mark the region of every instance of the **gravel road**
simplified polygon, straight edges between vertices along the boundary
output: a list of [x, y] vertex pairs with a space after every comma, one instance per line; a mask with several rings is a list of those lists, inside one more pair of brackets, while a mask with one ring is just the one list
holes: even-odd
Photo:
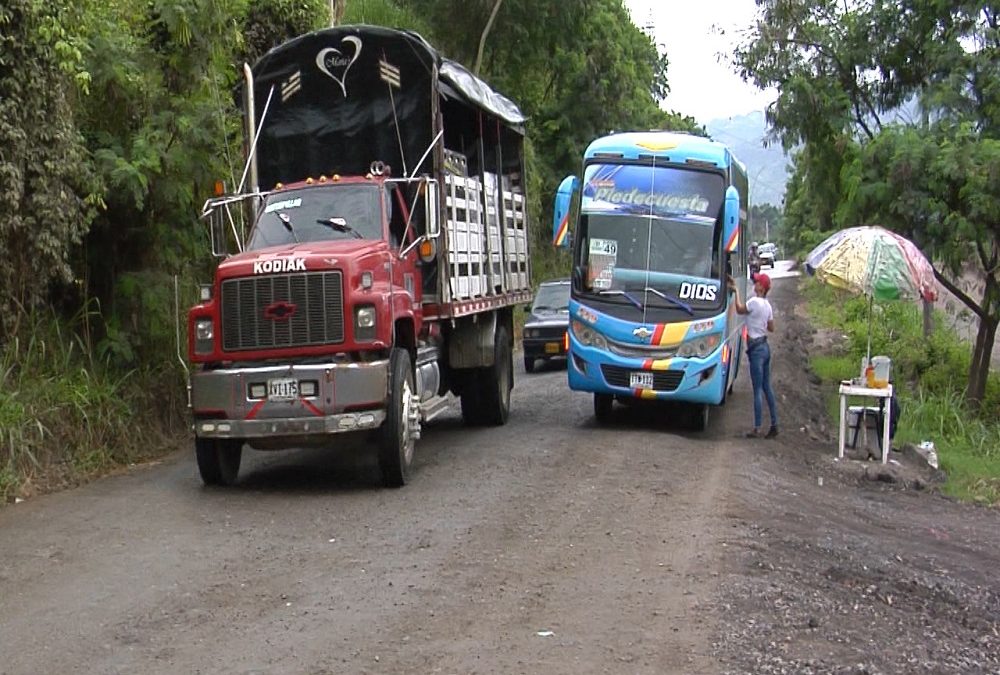
[[401, 490], [380, 489], [377, 470], [363, 442], [329, 452], [248, 453], [236, 489], [203, 488], [188, 447], [162, 462], [0, 510], [0, 673], [1000, 673], [1000, 519], [997, 510], [956, 504], [934, 492], [936, 476], [913, 455], [896, 453], [887, 469], [856, 457], [839, 463], [820, 385], [806, 375], [806, 360], [817, 339], [796, 308], [795, 279], [777, 279], [772, 294], [778, 317], [774, 378], [782, 408], [782, 433], [773, 441], [743, 439], [750, 417], [749, 386], [744, 372], [725, 408], [713, 411], [710, 432], [683, 432], [671, 408], [619, 408], [608, 427], [594, 424], [591, 397], [567, 391], [564, 367], [517, 374], [510, 422], [496, 429], [465, 429], [456, 408], [424, 429], [412, 483]]

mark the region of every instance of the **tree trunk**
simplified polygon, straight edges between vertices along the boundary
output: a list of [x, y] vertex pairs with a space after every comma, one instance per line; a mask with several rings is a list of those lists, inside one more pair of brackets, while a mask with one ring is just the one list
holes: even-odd
[[341, 24], [346, 7], [346, 0], [330, 0], [330, 26], [335, 27]]
[[480, 73], [486, 40], [503, 0], [496, 0], [495, 4], [488, 19], [480, 38], [477, 55], [473, 70], [473, 73], [478, 76]]
[[968, 386], [966, 392], [966, 401], [971, 405], [977, 408], [984, 398], [991, 364], [992, 351], [995, 341], [999, 321], [997, 317], [981, 317], [978, 330], [969, 371]]
[[933, 303], [925, 299], [922, 300], [923, 316], [923, 335], [926, 340], [930, 338], [933, 332], [934, 323], [933, 322]]

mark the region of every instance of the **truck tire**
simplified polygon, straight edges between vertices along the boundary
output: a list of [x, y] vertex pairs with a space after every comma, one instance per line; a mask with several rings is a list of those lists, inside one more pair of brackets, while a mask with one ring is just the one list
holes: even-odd
[[536, 359], [534, 357], [524, 356], [524, 365], [526, 373], [533, 373], [535, 369], [535, 363]]
[[231, 486], [236, 482], [241, 462], [243, 441], [239, 439], [223, 439], [195, 438], [196, 457], [200, 475], [205, 485]]
[[511, 337], [506, 327], [501, 325], [497, 329], [494, 346], [494, 365], [484, 369], [480, 402], [480, 407], [483, 424], [493, 426], [501, 426], [505, 424], [509, 416], [510, 404], [510, 396], [513, 385], [513, 358]]
[[380, 430], [378, 456], [378, 463], [384, 486], [395, 488], [401, 487], [407, 483], [412, 462], [416, 437], [419, 432], [419, 408], [414, 396], [414, 377], [409, 352], [400, 348], [393, 348], [390, 358], [390, 393], [386, 418]]
[[612, 415], [614, 396], [609, 394], [594, 393], [594, 413], [596, 421], [600, 424], [607, 423], [610, 419]]
[[470, 373], [461, 397], [461, 404], [463, 419], [466, 424], [472, 426], [500, 426], [506, 423], [509, 415], [510, 403], [510, 393], [513, 386], [513, 361], [511, 337], [506, 327], [498, 326], [494, 342], [494, 362], [492, 366], [476, 369]]

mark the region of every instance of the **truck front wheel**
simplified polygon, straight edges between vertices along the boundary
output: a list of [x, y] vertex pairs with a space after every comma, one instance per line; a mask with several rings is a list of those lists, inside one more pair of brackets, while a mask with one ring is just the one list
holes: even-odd
[[380, 432], [378, 464], [382, 475], [383, 483], [386, 487], [401, 487], [406, 484], [412, 462], [416, 438], [419, 434], [419, 405], [414, 394], [414, 379], [410, 356], [405, 349], [393, 348], [390, 359], [390, 392], [387, 415]]
[[195, 445], [197, 463], [202, 480], [207, 485], [231, 486], [236, 482], [241, 462], [243, 440], [239, 439], [222, 439], [196, 438]]

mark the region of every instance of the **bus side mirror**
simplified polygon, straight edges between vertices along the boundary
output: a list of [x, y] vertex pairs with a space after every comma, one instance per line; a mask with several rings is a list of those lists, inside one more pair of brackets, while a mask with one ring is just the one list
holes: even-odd
[[580, 181], [576, 176], [567, 176], [559, 185], [555, 197], [553, 220], [553, 246], [561, 248], [569, 248], [571, 239], [570, 230], [572, 224], [573, 203], [579, 189]]
[[739, 228], [740, 218], [739, 193], [735, 187], [729, 186], [726, 192], [723, 214], [724, 251], [728, 254], [739, 250]]

